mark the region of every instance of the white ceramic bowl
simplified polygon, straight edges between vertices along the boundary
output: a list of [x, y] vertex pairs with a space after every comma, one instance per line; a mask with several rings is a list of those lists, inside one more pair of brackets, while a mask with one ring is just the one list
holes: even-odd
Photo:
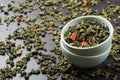
[[106, 60], [106, 59], [109, 55], [111, 47], [111, 45], [110, 45], [108, 50], [103, 53], [99, 54], [100, 55], [90, 56], [82, 56], [75, 54], [68, 50], [64, 47], [62, 41], [60, 41], [60, 43], [61, 49], [63, 54], [71, 64], [73, 64], [82, 68], [89, 68], [94, 67], [100, 64]]
[[[61, 39], [65, 48], [73, 53], [84, 56], [91, 56], [101, 54], [106, 51], [107, 51], [110, 46], [111, 46], [113, 37], [113, 27], [111, 23], [106, 19], [100, 16], [83, 16], [79, 17], [75, 19], [72, 20], [66, 24], [63, 28], [61, 32]], [[90, 47], [88, 47], [82, 48], [69, 45], [65, 40], [64, 37], [65, 32], [67, 31], [70, 26], [73, 26], [80, 22], [82, 19], [94, 19], [98, 21], [99, 23], [103, 24], [107, 27], [109, 28], [110, 35], [109, 36], [105, 41], [97, 45]]]

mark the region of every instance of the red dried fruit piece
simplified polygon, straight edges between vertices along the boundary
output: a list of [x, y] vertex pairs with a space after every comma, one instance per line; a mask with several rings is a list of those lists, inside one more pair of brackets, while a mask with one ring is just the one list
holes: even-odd
[[21, 19], [22, 22], [26, 21], [25, 20], [24, 15]]
[[70, 37], [71, 40], [74, 41], [76, 39], [77, 35], [75, 32], [73, 32]]
[[53, 34], [53, 32], [52, 31], [48, 31], [47, 34]]
[[86, 6], [88, 4], [89, 0], [83, 0], [83, 2]]
[[88, 42], [86, 41], [84, 41], [80, 43], [82, 44], [80, 45], [84, 46], [88, 45]]

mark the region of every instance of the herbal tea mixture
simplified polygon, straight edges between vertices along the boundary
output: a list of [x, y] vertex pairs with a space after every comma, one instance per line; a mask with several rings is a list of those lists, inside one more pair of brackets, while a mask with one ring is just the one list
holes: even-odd
[[[0, 0], [0, 62], [0, 80], [93, 80], [99, 79], [104, 80], [120, 80], [120, 75], [119, 77], [120, 69], [120, 56], [119, 58], [120, 52], [120, 18], [119, 13], [120, 15], [120, 1], [118, 0], [19, 0]], [[60, 34], [61, 30], [68, 21], [77, 17], [81, 16], [82, 15], [97, 15], [102, 16], [109, 20], [113, 25], [114, 27], [114, 36], [111, 53], [107, 60], [102, 64], [96, 67], [89, 69], [82, 69], [75, 66], [69, 63], [63, 55], [61, 51], [59, 43], [60, 41]], [[77, 46], [87, 47], [88, 46], [93, 46], [102, 42], [109, 36], [108, 29], [103, 28], [106, 28], [101, 26], [105, 26], [97, 23], [99, 27], [97, 28], [89, 26], [88, 25], [88, 30], [83, 31], [85, 30], [83, 29], [87, 27], [80, 23], [81, 24], [76, 25], [75, 30], [74, 30], [69, 34], [67, 38], [68, 38], [67, 42], [71, 44], [71, 41], [78, 41], [78, 37], [81, 37], [81, 40]], [[103, 34], [99, 34], [97, 35], [93, 32], [97, 33], [97, 29], [101, 30], [100, 31], [100, 32], [104, 30], [106, 32]], [[77, 33], [76, 29], [80, 30], [81, 34], [83, 34], [82, 36]], [[95, 35], [96, 38], [92, 37], [90, 37], [92, 35], [90, 34]], [[94, 39], [102, 37], [104, 37], [103, 38], [96, 40]], [[91, 25], [95, 22], [93, 21], [88, 23], [92, 24]], [[89, 37], [93, 40], [89, 40], [88, 37]], [[80, 29], [79, 29], [80, 27], [84, 27]], [[79, 26], [79, 25], [83, 25], [84, 26]], [[72, 29], [73, 27], [69, 28]], [[71, 38], [70, 40], [68, 39]]]
[[101, 43], [106, 40], [109, 36], [109, 31], [107, 26], [104, 25], [106, 24], [101, 24], [95, 20], [91, 19], [84, 19], [86, 20], [81, 20], [79, 23], [74, 26], [70, 26], [66, 32], [65, 33], [64, 37], [67, 43], [68, 43], [73, 46], [80, 47], [89, 47], [94, 46]]

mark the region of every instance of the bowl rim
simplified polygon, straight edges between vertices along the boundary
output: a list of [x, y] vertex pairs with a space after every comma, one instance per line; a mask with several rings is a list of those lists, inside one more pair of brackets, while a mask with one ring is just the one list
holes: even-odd
[[[61, 31], [61, 38], [62, 40], [65, 44], [66, 45], [70, 47], [70, 48], [79, 49], [84, 49], [82, 50], [87, 49], [92, 49], [96, 47], [100, 46], [109, 41], [109, 39], [113, 37], [113, 34], [114, 30], [112, 25], [107, 19], [102, 17], [103, 16], [90, 15], [86, 16], [81, 16], [77, 18], [71, 20], [65, 25]], [[109, 30], [110, 33], [108, 38], [104, 41], [99, 44], [95, 45], [96, 46], [86, 47], [81, 47], [83, 48], [79, 47], [72, 46], [65, 41], [64, 37], [64, 33], [66, 29], [66, 26], [72, 22], [74, 22], [76, 20], [81, 19], [85, 19], [86, 18], [92, 18], [104, 20], [104, 22], [108, 24], [109, 25], [109, 29], [111, 29], [111, 31]]]
[[[69, 53], [67, 54], [70, 54], [74, 56], [87, 58], [94, 58], [99, 57], [104, 55], [111, 50], [112, 45], [110, 46], [109, 46], [108, 50], [107, 50], [101, 54], [96, 55], [92, 56], [86, 56], [75, 54], [68, 50], [64, 47], [61, 40], [60, 41], [60, 45], [62, 48], [63, 49]], [[109, 55], [109, 54], [108, 53], [108, 55]]]

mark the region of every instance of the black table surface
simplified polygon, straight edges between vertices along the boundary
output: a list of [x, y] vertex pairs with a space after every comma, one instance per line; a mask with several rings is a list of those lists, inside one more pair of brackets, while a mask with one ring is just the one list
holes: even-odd
[[[4, 41], [6, 37], [8, 37], [9, 34], [13, 34], [13, 31], [17, 29], [19, 27], [26, 27], [26, 23], [23, 22], [18, 26], [15, 22], [10, 24], [8, 28], [4, 22], [3, 21], [3, 25], [0, 25], [0, 41]], [[119, 0], [101, 0], [98, 5], [91, 7], [89, 7], [97, 10], [100, 11], [108, 6], [108, 5], [107, 1], [110, 1], [112, 5], [113, 4], [116, 4], [114, 5], [118, 6], [120, 5], [120, 1]], [[109, 57], [105, 62], [100, 65], [96, 67], [91, 69], [91, 70], [95, 71], [94, 70], [100, 69], [104, 70], [109, 71], [114, 74], [117, 75], [118, 75], [118, 76], [117, 80], [119, 80], [120, 79], [119, 72], [117, 72], [111, 69], [105, 67], [106, 64], [109, 63], [113, 63], [114, 65], [114, 61]], [[54, 41], [50, 40], [52, 39], [50, 38], [54, 36], [50, 34], [51, 35], [47, 34], [45, 38], [40, 38], [44, 41], [48, 43], [45, 46], [45, 47], [47, 50], [46, 54], [52, 53], [49, 51], [53, 49], [54, 49], [55, 45], [56, 46]], [[35, 69], [39, 68], [39, 67], [36, 62], [32, 57], [31, 60], [27, 63], [27, 67], [26, 71], [28, 71], [28, 73], [31, 69]], [[29, 80], [48, 80], [46, 76], [47, 75], [40, 73], [42, 74], [36, 75], [34, 75], [30, 76]], [[18, 2], [27, 2], [24, 0], [0, 0], [0, 4], [4, 5], [5, 7], [6, 8], [7, 8], [7, 4], [10, 3], [12, 2], [10, 1], [15, 1], [14, 5], [18, 6]], [[6, 61], [8, 58], [8, 56], [2, 56], [1, 54], [0, 59], [0, 67], [1, 69], [5, 67], [6, 65]], [[22, 14], [20, 13], [16, 13], [10, 12], [9, 15], [6, 15], [2, 12], [0, 12], [0, 17], [5, 18], [5, 17], [9, 17], [15, 15]], [[33, 13], [28, 13], [27, 16], [32, 17], [36, 17], [41, 10], [39, 9], [32, 12]], [[20, 74], [17, 74], [15, 78], [14, 76], [11, 80], [25, 80], [24, 77], [20, 77]], [[24, 55], [23, 53], [19, 58], [16, 58], [14, 62], [16, 62], [26, 55], [27, 51], [28, 52], [27, 50], [23, 50]], [[120, 25], [120, 21], [118, 19], [118, 24], [113, 24], [115, 23], [111, 20], [112, 23], [114, 27], [118, 26]], [[60, 21], [55, 20], [56, 24], [55, 22], [56, 25], [60, 25], [64, 26], [66, 24], [62, 24], [58, 22]], [[18, 40], [16, 44], [19, 45], [19, 44], [23, 45], [22, 41]], [[62, 10], [62, 11], [64, 14], [65, 16], [67, 11], [68, 10]], [[57, 80], [62, 80], [60, 75]], [[83, 13], [81, 13], [77, 16], [75, 17], [77, 17], [81, 15]], [[116, 15], [118, 15], [116, 16], [120, 15], [120, 13], [116, 14], [113, 15]], [[100, 78], [95, 78], [95, 80], [98, 79]], [[41, 1], [39, 2], [43, 1], [44, 1], [44, 0], [39, 0]], [[61, 0], [61, 4], [62, 4], [62, 0]], [[36, 8], [39, 6], [35, 6]], [[82, 68], [78, 68], [76, 69], [80, 69]], [[72, 19], [67, 20], [69, 21]], [[49, 0], [45, 0], [45, 1], [47, 1]], [[77, 1], [78, 1], [80, 0], [75, 0]], [[59, 32], [61, 31], [59, 30], [58, 30]], [[70, 0], [73, 1], [74, 1], [74, 0]], [[56, 56], [55, 53], [54, 55]], [[54, 1], [56, 0], [52, 0]], [[66, 1], [68, 0], [64, 0]], [[82, 5], [81, 7], [83, 7]], [[81, 1], [82, 3], [82, 0]], [[80, 6], [79, 7], [80, 9]]]

